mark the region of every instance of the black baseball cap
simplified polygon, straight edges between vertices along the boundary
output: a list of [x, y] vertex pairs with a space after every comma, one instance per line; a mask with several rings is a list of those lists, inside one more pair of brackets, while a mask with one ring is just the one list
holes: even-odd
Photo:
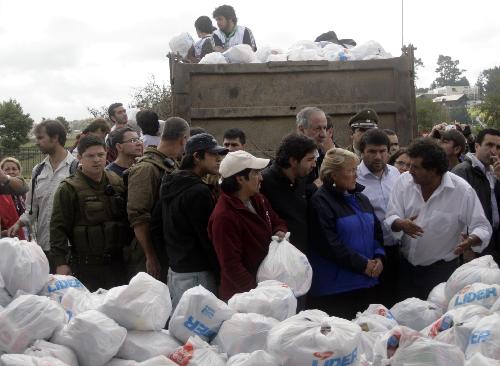
[[189, 138], [186, 144], [186, 154], [190, 155], [196, 152], [200, 151], [204, 151], [216, 154], [223, 155], [228, 153], [228, 149], [222, 146], [219, 146], [217, 140], [211, 135], [207, 133], [202, 133], [193, 136]]

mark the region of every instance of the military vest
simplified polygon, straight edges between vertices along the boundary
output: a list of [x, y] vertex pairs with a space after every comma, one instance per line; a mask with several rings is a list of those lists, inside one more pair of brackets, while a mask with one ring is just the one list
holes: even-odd
[[82, 173], [78, 171], [75, 175], [66, 178], [65, 182], [73, 187], [77, 195], [79, 211], [74, 224], [72, 242], [72, 257], [91, 256], [95, 257], [104, 256], [119, 256], [123, 247], [129, 244], [131, 239], [126, 210], [126, 200], [123, 195], [125, 191], [120, 177], [111, 172], [104, 172], [105, 184], [97, 190], [89, 185]]

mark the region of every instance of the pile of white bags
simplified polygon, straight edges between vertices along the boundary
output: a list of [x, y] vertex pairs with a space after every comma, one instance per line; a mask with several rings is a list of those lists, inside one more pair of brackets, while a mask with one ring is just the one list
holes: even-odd
[[452, 297], [449, 303], [448, 309], [450, 310], [455, 308], [462, 307], [469, 305], [479, 305], [483, 306], [487, 308], [491, 308], [500, 297], [500, 285], [492, 284], [494, 285], [489, 285], [481, 283], [474, 283], [466, 286]]
[[1, 272], [0, 275], [0, 308], [3, 307], [7, 306], [12, 300], [12, 298], [5, 288], [5, 284]]
[[237, 355], [232, 356], [228, 361], [227, 366], [280, 366], [279, 361], [274, 357], [268, 353], [262, 350], [258, 350], [251, 353], [241, 353]]
[[80, 366], [102, 366], [112, 359], [116, 355], [124, 341], [127, 333], [126, 329], [120, 326], [113, 320], [101, 313], [95, 310], [89, 310], [74, 317], [59, 331], [55, 333], [52, 342], [70, 347], [76, 353]]
[[59, 302], [60, 302], [69, 289], [73, 288], [79, 291], [85, 292], [89, 292], [83, 284], [76, 278], [72, 276], [59, 275], [49, 274], [47, 283], [44, 286], [39, 295], [48, 297]]
[[315, 365], [322, 361], [326, 364], [336, 365], [334, 364], [356, 365], [358, 361], [361, 332], [361, 328], [351, 322], [341, 318], [331, 317], [319, 310], [307, 310], [289, 318], [274, 327], [268, 335], [268, 352], [277, 358], [283, 365], [290, 366]]
[[189, 338], [185, 345], [181, 347], [169, 355], [169, 358], [177, 364], [181, 366], [226, 366], [227, 362], [227, 355], [218, 353], [217, 347], [211, 346], [207, 343], [197, 336]]
[[190, 337], [196, 335], [207, 341], [211, 341], [216, 335], [223, 322], [231, 318], [234, 312], [226, 303], [220, 300], [213, 294], [200, 285], [188, 290], [183, 294], [171, 317], [169, 324], [169, 332], [182, 342], [187, 342]]
[[161, 331], [128, 331], [124, 342], [123, 343], [116, 356], [123, 359], [138, 361], [145, 361], [156, 356], [169, 354], [183, 345], [166, 330]]
[[63, 308], [57, 303], [48, 298], [34, 295], [21, 295], [12, 301], [5, 309], [0, 312], [0, 352], [13, 353], [21, 353], [36, 340], [41, 339], [49, 339], [56, 329], [63, 326], [66, 321], [66, 314]]
[[78, 366], [78, 361], [76, 355], [70, 348], [65, 346], [52, 343], [42, 340], [37, 340], [33, 345], [24, 351], [25, 356], [26, 355], [38, 357], [52, 357], [62, 361], [69, 366]]
[[276, 280], [287, 284], [293, 291], [296, 297], [304, 295], [309, 291], [312, 280], [312, 268], [306, 256], [289, 242], [290, 233], [287, 233], [284, 239], [280, 240], [277, 236], [272, 236], [272, 241], [269, 247], [269, 252], [259, 267], [257, 274], [257, 282], [269, 280]]
[[40, 292], [46, 283], [49, 273], [49, 263], [43, 251], [40, 246], [33, 242], [29, 242], [15, 238], [2, 238], [0, 241], [0, 273], [3, 278], [5, 290], [13, 297], [19, 290], [25, 293], [32, 294], [36, 294]]
[[250, 353], [259, 350], [265, 350], [267, 347], [267, 340], [268, 334], [272, 327], [280, 323], [276, 319], [263, 316], [259, 314], [244, 313], [234, 315], [223, 323], [219, 331], [212, 344], [219, 346], [221, 350], [229, 356], [232, 356], [241, 353]]
[[446, 295], [449, 300], [458, 292], [466, 286], [476, 283], [493, 284], [500, 284], [500, 270], [490, 254], [475, 259], [461, 266], [455, 270], [446, 283]]
[[201, 59], [199, 63], [202, 64], [228, 64], [227, 60], [222, 53], [218, 52], [213, 52], [206, 55]]
[[244, 313], [256, 313], [282, 321], [291, 316], [296, 314], [297, 300], [291, 289], [286, 285], [279, 281], [268, 280], [259, 283], [256, 288], [244, 293], [235, 294], [228, 302], [230, 308], [237, 312]]
[[167, 286], [146, 273], [140, 272], [130, 280], [129, 285], [121, 286], [110, 289], [105, 296], [103, 303], [97, 309], [112, 319], [125, 328], [133, 330], [160, 330], [165, 326], [172, 309], [172, 305], [169, 290]]
[[177, 366], [177, 364], [169, 359], [165, 356], [161, 355], [162, 356], [157, 356], [142, 362], [137, 362], [133, 360], [126, 360], [118, 358], [114, 358], [104, 366]]
[[409, 298], [394, 305], [390, 311], [398, 323], [398, 324], [420, 331], [435, 321], [442, 316], [442, 310], [434, 304], [417, 298]]
[[170, 40], [169, 45], [170, 48], [173, 53], [179, 53], [184, 59], [187, 55], [189, 50], [194, 43], [194, 42], [190, 34], [186, 32], [177, 35]]

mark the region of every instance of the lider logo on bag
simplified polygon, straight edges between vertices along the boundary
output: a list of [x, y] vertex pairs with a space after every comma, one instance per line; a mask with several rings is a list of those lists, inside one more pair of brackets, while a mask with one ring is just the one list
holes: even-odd
[[83, 285], [78, 279], [74, 278], [75, 279], [60, 280], [62, 279], [56, 280], [53, 284], [49, 284], [47, 289], [49, 293], [69, 288], [83, 288]]
[[210, 339], [216, 336], [216, 332], [213, 331], [207, 326], [200, 321], [199, 320], [195, 320], [192, 316], [188, 316], [190, 317], [184, 322], [184, 326], [191, 331], [197, 335], [201, 336], [202, 337]]
[[455, 300], [455, 306], [468, 304], [472, 302], [485, 299], [491, 297], [498, 297], [497, 291], [495, 287], [486, 288], [475, 292], [468, 292], [470, 286], [466, 286], [460, 293], [460, 296], [457, 296]]
[[317, 352], [313, 353], [313, 356], [318, 359], [312, 361], [311, 366], [348, 366], [354, 364], [357, 360], [358, 354], [358, 350], [356, 347], [351, 354], [342, 357], [330, 358], [334, 356], [334, 352], [329, 351], [327, 352]]
[[470, 337], [469, 342], [472, 346], [472, 344], [477, 344], [482, 343], [486, 341], [490, 338], [491, 334], [492, 333], [488, 330], [479, 330], [481, 331], [476, 331], [472, 332]]

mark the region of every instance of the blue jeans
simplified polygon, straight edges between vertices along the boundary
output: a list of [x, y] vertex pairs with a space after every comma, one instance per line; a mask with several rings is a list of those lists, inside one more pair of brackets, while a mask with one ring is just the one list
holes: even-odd
[[172, 301], [172, 306], [174, 310], [184, 292], [189, 289], [200, 285], [217, 296], [217, 288], [215, 275], [211, 272], [207, 271], [197, 272], [179, 273], [172, 271], [169, 267], [168, 274], [168, 285]]

